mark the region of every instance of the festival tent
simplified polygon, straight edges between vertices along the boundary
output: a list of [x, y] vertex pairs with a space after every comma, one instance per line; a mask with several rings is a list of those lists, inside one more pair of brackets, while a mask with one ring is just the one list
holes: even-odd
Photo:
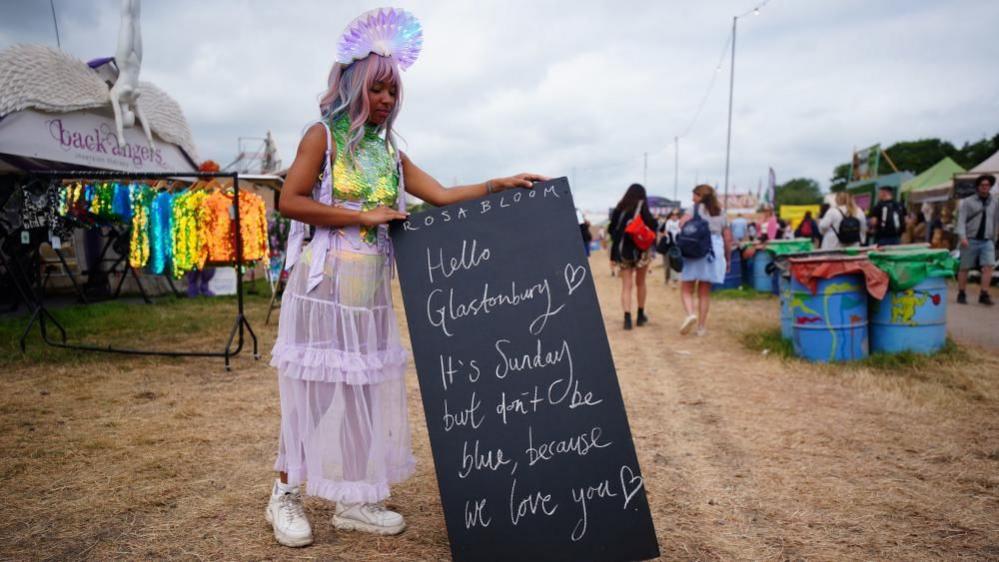
[[982, 173], [992, 173], [999, 172], [999, 150], [984, 161], [971, 169], [969, 173], [981, 174]]
[[941, 160], [912, 179], [903, 183], [900, 189], [900, 193], [903, 198], [907, 198], [910, 203], [919, 203], [945, 200], [949, 198], [954, 176], [966, 170], [949, 157], [945, 157]]
[[[962, 198], [972, 194], [976, 191], [975, 181], [977, 177], [983, 174], [990, 174], [995, 176], [999, 176], [999, 150], [991, 156], [981, 163], [971, 169], [965, 174], [959, 174], [954, 177], [954, 193], [956, 198]], [[993, 187], [993, 193], [999, 194], [999, 183]]]
[[[999, 176], [999, 150], [987, 159], [969, 170], [965, 171], [959, 167], [951, 176], [934, 185], [929, 185], [910, 194], [909, 203], [915, 203], [946, 201], [950, 199], [961, 199], [970, 195], [976, 191], [975, 181], [979, 175], [988, 173]], [[992, 192], [999, 192], [999, 187], [994, 187]]]

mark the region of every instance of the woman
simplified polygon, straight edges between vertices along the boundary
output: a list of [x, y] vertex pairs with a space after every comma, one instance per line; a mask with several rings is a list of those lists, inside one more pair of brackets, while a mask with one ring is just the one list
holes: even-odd
[[[402, 516], [380, 505], [389, 495], [389, 486], [410, 476], [414, 467], [409, 434], [404, 376], [407, 355], [400, 341], [390, 293], [391, 246], [386, 223], [406, 217], [404, 197], [406, 191], [433, 205], [450, 204], [513, 188], [528, 188], [542, 176], [524, 174], [446, 189], [396, 148], [393, 126], [401, 108], [402, 84], [399, 73], [415, 61], [422, 38], [418, 22], [409, 13], [389, 8], [364, 13], [349, 25], [339, 43], [337, 59], [320, 102], [322, 120], [308, 129], [286, 178], [280, 203], [281, 213], [294, 220], [288, 244], [287, 265], [291, 270], [282, 303], [277, 341], [270, 362], [278, 371], [281, 411], [279, 450], [275, 468], [279, 473], [265, 514], [280, 544], [301, 547], [312, 542], [311, 527], [303, 509], [298, 485], [306, 481], [306, 493], [336, 502], [333, 526], [385, 535], [400, 533], [406, 525]], [[302, 250], [305, 223], [316, 226], [312, 241]]]
[[[728, 268], [727, 259], [731, 250], [731, 239], [721, 207], [714, 189], [710, 185], [702, 184], [694, 189], [692, 198], [696, 215], [707, 222], [710, 230], [712, 252], [707, 256], [696, 259], [685, 258], [681, 278], [682, 282], [681, 291], [682, 303], [687, 316], [681, 325], [681, 334], [688, 334], [696, 323], [698, 336], [704, 336], [707, 332], [706, 324], [710, 306], [711, 284], [723, 282]], [[697, 306], [695, 309], [695, 285], [698, 296]]]
[[802, 220], [796, 230], [795, 228], [794, 236], [797, 238], [804, 238], [811, 239], [815, 245], [820, 241], [819, 229], [817, 224], [812, 215], [811, 211], [806, 211]]
[[768, 205], [764, 205], [762, 212], [763, 216], [760, 221], [757, 227], [758, 235], [762, 241], [778, 240], [779, 223], [777, 218], [774, 214], [773, 208]]
[[643, 186], [637, 183], [629, 186], [624, 195], [612, 212], [608, 229], [611, 235], [611, 262], [618, 267], [622, 283], [621, 302], [624, 313], [624, 330], [632, 329], [631, 303], [633, 284], [637, 295], [638, 312], [635, 324], [642, 326], [648, 322], [644, 309], [646, 298], [646, 274], [652, 259], [651, 248], [642, 250], [637, 247], [629, 234], [625, 232], [626, 227], [636, 216], [640, 216], [647, 227], [655, 231], [657, 224], [648, 208], [646, 192]]
[[[852, 195], [844, 191], [835, 194], [835, 205], [831, 206], [822, 218], [819, 224], [819, 230], [822, 235], [821, 250], [832, 250], [850, 247], [859, 247], [865, 243], [867, 230], [867, 219], [864, 211], [855, 204]], [[859, 220], [859, 241], [841, 241], [847, 237], [846, 229], [842, 229], [843, 222], [848, 216]]]

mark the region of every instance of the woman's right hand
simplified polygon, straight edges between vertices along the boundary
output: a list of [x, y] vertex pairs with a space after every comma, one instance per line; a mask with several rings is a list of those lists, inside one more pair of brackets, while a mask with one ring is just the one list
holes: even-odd
[[375, 208], [367, 211], [360, 212], [360, 224], [364, 226], [375, 226], [387, 223], [394, 220], [404, 220], [408, 218], [409, 214], [397, 210], [386, 206], [379, 206]]

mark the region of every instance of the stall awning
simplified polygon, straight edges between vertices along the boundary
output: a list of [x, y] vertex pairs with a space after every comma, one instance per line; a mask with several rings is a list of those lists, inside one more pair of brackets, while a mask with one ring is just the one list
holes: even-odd
[[912, 198], [916, 192], [925, 191], [935, 191], [945, 184], [949, 184], [954, 175], [965, 171], [966, 170], [949, 157], [946, 157], [941, 160], [929, 168], [910, 180], [903, 183], [900, 189], [900, 193], [907, 194]]

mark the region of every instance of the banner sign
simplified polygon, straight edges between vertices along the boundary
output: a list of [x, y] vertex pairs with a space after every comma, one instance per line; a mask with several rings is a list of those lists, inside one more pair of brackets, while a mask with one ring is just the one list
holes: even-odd
[[411, 215], [407, 221], [391, 226], [395, 255], [452, 555], [456, 561], [522, 560], [641, 560], [659, 556], [657, 540], [592, 277], [584, 251], [568, 181], [564, 178], [536, 184], [532, 190], [516, 190]]
[[140, 126], [124, 129], [125, 142], [119, 147], [113, 118], [95, 110], [60, 113], [48, 113], [32, 110], [24, 110], [4, 116], [0, 121], [0, 153], [78, 165], [82, 167], [137, 172], [162, 172], [196, 170], [195, 164], [178, 146], [158, 140], [154, 135], [154, 144], [150, 146]]
[[803, 219], [806, 212], [812, 212], [812, 218], [817, 222], [820, 218], [819, 214], [821, 209], [820, 205], [780, 205], [778, 212], [778, 216], [789, 223], [793, 229], [796, 229]]
[[881, 150], [880, 143], [870, 147], [854, 152], [851, 160], [850, 181], [869, 179], [878, 175]]
[[728, 213], [755, 213], [759, 205], [759, 199], [756, 194], [748, 193], [731, 193], [727, 196], [720, 194], [718, 195], [719, 201], [722, 207], [728, 210]]

